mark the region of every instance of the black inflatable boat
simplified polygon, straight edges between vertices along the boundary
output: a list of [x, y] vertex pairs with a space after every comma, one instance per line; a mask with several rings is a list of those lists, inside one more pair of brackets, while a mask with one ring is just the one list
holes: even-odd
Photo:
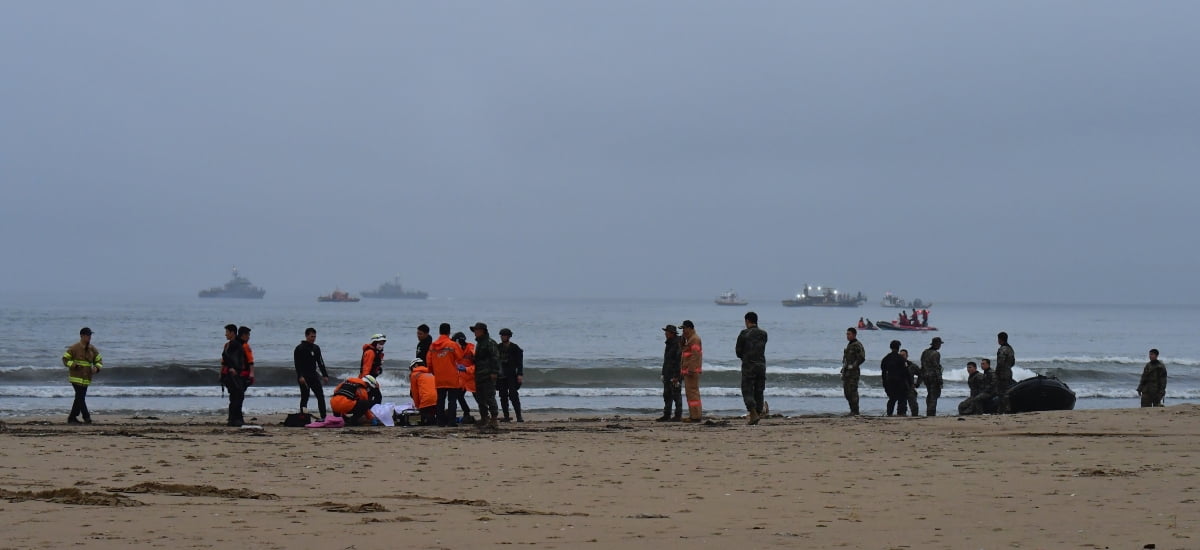
[[1037, 375], [1036, 377], [1023, 380], [1009, 388], [1008, 395], [1011, 412], [1015, 413], [1035, 411], [1072, 410], [1076, 401], [1076, 395], [1066, 384], [1056, 378]]

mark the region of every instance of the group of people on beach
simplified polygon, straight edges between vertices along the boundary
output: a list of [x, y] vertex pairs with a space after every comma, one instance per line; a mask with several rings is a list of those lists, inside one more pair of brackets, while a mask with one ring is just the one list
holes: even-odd
[[[486, 323], [478, 322], [469, 327], [475, 337], [475, 343], [469, 343], [463, 332], [452, 333], [450, 323], [440, 323], [438, 339], [431, 337], [429, 325], [423, 324], [417, 327], [417, 344], [415, 354], [408, 364], [411, 402], [419, 414], [418, 425], [453, 427], [459, 424], [458, 405], [463, 409], [462, 423], [477, 425], [481, 429], [497, 430], [499, 421], [510, 422], [509, 403], [518, 422], [523, 422], [519, 390], [523, 382], [523, 351], [511, 338], [513, 334], [507, 327], [500, 330], [501, 343], [492, 340]], [[368, 343], [363, 344], [359, 372], [340, 383], [330, 396], [330, 408], [338, 424], [360, 425], [381, 423], [371, 409], [383, 401], [378, 377], [382, 374], [387, 338], [383, 333], [373, 335]], [[316, 344], [316, 329], [309, 327], [305, 332], [305, 339], [294, 350], [294, 362], [301, 393], [300, 414], [307, 414], [310, 391], [318, 402], [319, 424], [327, 422], [323, 387], [328, 381], [328, 375], [320, 349]], [[474, 396], [480, 416], [477, 422], [471, 415], [465, 396], [468, 391]], [[240, 410], [235, 413], [231, 388], [230, 425], [238, 425]], [[496, 399], [498, 391], [504, 417], [500, 418]]]
[[[663, 414], [655, 421], [693, 423], [702, 421], [702, 404], [699, 387], [703, 361], [703, 345], [692, 320], [686, 320], [681, 323], [682, 333], [673, 323], [663, 327], [665, 342], [663, 365], [661, 373], [664, 405]], [[765, 349], [768, 339], [768, 332], [758, 327], [758, 315], [752, 311], [744, 315], [745, 329], [740, 332], [735, 345], [735, 354], [742, 362], [741, 389], [749, 424], [754, 425], [770, 413], [764, 396], [766, 373]], [[688, 418], [682, 418], [681, 385], [686, 395], [688, 408]]]

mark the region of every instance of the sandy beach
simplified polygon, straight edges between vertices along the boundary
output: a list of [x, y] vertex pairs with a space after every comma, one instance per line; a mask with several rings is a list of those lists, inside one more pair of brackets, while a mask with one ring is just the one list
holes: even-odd
[[961, 418], [802, 417], [769, 419], [754, 427], [737, 418], [716, 418], [707, 425], [661, 424], [642, 417], [575, 418], [502, 425], [502, 433], [484, 436], [469, 428], [367, 428], [315, 430], [279, 427], [280, 418], [259, 418], [262, 431], [225, 428], [216, 417], [123, 418], [98, 416], [96, 426], [68, 426], [59, 419], [8, 419], [0, 431], [0, 515], [6, 528], [1, 548], [124, 547], [199, 548], [457, 548], [500, 544], [549, 548], [611, 547], [952, 548], [1200, 548], [1200, 406], [1182, 405], [1156, 409], [1095, 410]]

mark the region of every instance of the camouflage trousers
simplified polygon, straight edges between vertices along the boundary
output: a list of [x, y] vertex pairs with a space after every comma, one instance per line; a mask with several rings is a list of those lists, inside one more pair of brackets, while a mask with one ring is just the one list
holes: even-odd
[[859, 415], [859, 394], [858, 389], [860, 374], [859, 368], [844, 368], [842, 374], [843, 389], [845, 398], [847, 400], [850, 410], [850, 414], [855, 415]]
[[486, 374], [482, 375], [477, 374], [475, 378], [476, 386], [475, 397], [480, 410], [481, 419], [494, 419], [498, 417], [498, 406], [496, 398], [496, 380], [495, 376]]
[[1165, 392], [1152, 394], [1143, 392], [1141, 395], [1141, 407], [1163, 407], [1163, 400], [1165, 396]]
[[[927, 390], [926, 401], [926, 415], [931, 417], [937, 415], [937, 402], [940, 396], [942, 389], [942, 384], [926, 385]], [[914, 411], [914, 417], [916, 414]]]

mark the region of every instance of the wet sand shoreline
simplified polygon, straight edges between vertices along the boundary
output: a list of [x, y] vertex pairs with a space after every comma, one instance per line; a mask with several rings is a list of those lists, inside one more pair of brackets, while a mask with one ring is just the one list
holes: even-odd
[[0, 437], [0, 513], [9, 529], [1, 548], [60, 547], [80, 542], [94, 548], [139, 547], [369, 548], [400, 547], [459, 548], [503, 543], [551, 548], [653, 547], [1036, 548], [1196, 548], [1200, 513], [1200, 405], [1182, 405], [1157, 409], [1092, 410], [960, 418], [805, 417], [769, 419], [751, 428], [738, 418], [715, 418], [709, 426], [660, 423], [641, 417], [608, 416], [503, 424], [500, 434], [479, 434], [472, 428], [369, 428], [310, 430], [267, 424], [260, 430], [225, 428], [216, 416], [98, 417], [96, 425], [68, 426], [56, 418], [6, 418]]

